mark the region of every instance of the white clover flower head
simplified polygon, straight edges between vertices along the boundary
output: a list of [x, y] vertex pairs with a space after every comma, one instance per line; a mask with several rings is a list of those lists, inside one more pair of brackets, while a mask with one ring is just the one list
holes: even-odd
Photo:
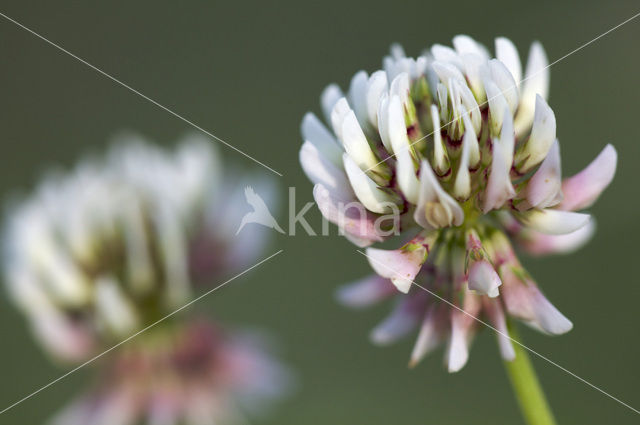
[[227, 275], [251, 261], [259, 252], [264, 234], [248, 231], [238, 237], [233, 234], [237, 218], [245, 208], [243, 197], [231, 195], [243, 186], [230, 188], [230, 182], [241, 185], [238, 179], [226, 181], [210, 141], [195, 135], [187, 137], [173, 152], [156, 147], [133, 135], [128, 135], [112, 148], [105, 158], [88, 159], [79, 163], [71, 172], [51, 174], [44, 179], [32, 196], [16, 203], [10, 209], [5, 225], [3, 262], [7, 285], [14, 300], [27, 315], [38, 338], [59, 359], [71, 361], [81, 361], [183, 305], [190, 298], [196, 282]]
[[210, 424], [233, 425], [247, 423], [247, 416], [260, 414], [289, 391], [292, 382], [289, 370], [272, 357], [268, 346], [259, 335], [230, 332], [206, 322], [196, 321], [184, 325], [180, 325], [159, 334], [152, 331], [119, 350], [104, 366], [101, 377], [93, 388], [77, 398], [56, 415], [50, 423], [56, 425], [108, 424], [112, 425], [145, 424], [178, 424], [193, 425]]
[[[609, 144], [586, 169], [572, 177], [562, 180], [559, 143], [556, 137], [556, 116], [547, 102], [549, 80], [548, 61], [540, 43], [532, 43], [524, 75], [516, 47], [507, 38], [496, 38], [494, 59], [487, 48], [465, 35], [454, 37], [453, 48], [437, 44], [415, 59], [406, 56], [400, 46], [392, 46], [391, 55], [384, 58], [384, 71], [356, 73], [345, 96], [336, 85], [330, 85], [320, 97], [328, 128], [311, 112], [304, 117], [301, 128], [304, 141], [300, 154], [301, 166], [314, 185], [314, 198], [326, 219], [338, 225], [347, 238], [362, 248], [389, 239], [392, 234], [374, 223], [396, 207], [401, 212], [396, 231], [411, 239], [396, 251], [369, 247], [366, 254], [377, 275], [340, 290], [338, 299], [349, 305], [361, 307], [393, 296], [393, 285], [402, 292], [393, 314], [373, 331], [372, 338], [377, 343], [391, 343], [418, 326], [421, 330], [411, 359], [414, 364], [441, 342], [448, 343], [447, 360], [449, 370], [457, 371], [466, 363], [469, 344], [478, 322], [411, 284], [417, 283], [474, 316], [486, 314], [495, 328], [506, 333], [505, 312], [553, 335], [570, 331], [572, 324], [548, 302], [513, 254], [513, 243], [535, 254], [572, 251], [587, 241], [594, 229], [589, 215], [578, 211], [590, 207], [615, 176], [617, 151]], [[498, 338], [504, 358], [514, 357], [509, 338]], [[340, 207], [345, 203], [361, 205], [362, 215]]]

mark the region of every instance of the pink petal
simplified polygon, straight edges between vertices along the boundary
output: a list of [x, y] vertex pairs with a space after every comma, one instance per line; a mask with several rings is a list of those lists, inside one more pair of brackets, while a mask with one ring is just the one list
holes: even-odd
[[362, 248], [371, 245], [373, 242], [370, 240], [358, 237], [348, 233], [344, 232], [344, 235], [347, 240], [358, 247]]
[[180, 400], [178, 396], [168, 391], [159, 390], [154, 394], [149, 394], [148, 409], [147, 415], [148, 417], [148, 423], [156, 425], [173, 425], [179, 423]]
[[425, 356], [436, 348], [442, 341], [444, 332], [448, 325], [446, 322], [446, 310], [442, 304], [435, 304], [429, 308], [423, 320], [418, 336], [411, 354], [409, 366], [413, 367], [419, 363]]
[[372, 275], [341, 287], [336, 291], [336, 296], [339, 302], [349, 307], [356, 308], [368, 307], [385, 299], [396, 293], [396, 289], [390, 280], [377, 275]]
[[571, 253], [579, 249], [590, 240], [595, 230], [595, 225], [593, 219], [583, 227], [571, 233], [563, 235], [546, 235], [530, 229], [524, 229], [518, 236], [519, 245], [530, 254], [541, 256], [542, 255], [562, 253]]
[[35, 333], [43, 344], [56, 356], [64, 360], [76, 362], [85, 360], [91, 354], [95, 347], [94, 342], [89, 329], [79, 323], [75, 323], [64, 317], [56, 312], [44, 312], [41, 314], [37, 314], [32, 322]]
[[534, 327], [544, 332], [557, 335], [565, 333], [572, 329], [573, 326], [571, 322], [551, 304], [541, 292], [535, 283], [528, 278], [526, 282], [519, 279], [508, 264], [504, 264], [500, 269], [500, 275], [503, 281], [502, 297], [509, 314], [528, 323]]
[[411, 249], [403, 248], [395, 250], [389, 250], [370, 248], [367, 249], [367, 256], [370, 264], [377, 274], [383, 277], [391, 279], [394, 285], [403, 293], [407, 293], [426, 259], [428, 252], [428, 246], [421, 245], [422, 241], [417, 239], [425, 239], [418, 237], [408, 244], [414, 245]]
[[617, 164], [617, 153], [614, 147], [609, 144], [603, 150], [586, 168], [577, 174], [564, 180], [562, 184], [562, 189], [564, 197], [558, 208], [571, 211], [584, 209], [589, 207], [595, 202], [602, 192], [611, 182], [614, 176]]
[[134, 424], [141, 413], [140, 406], [135, 397], [130, 391], [112, 389], [104, 394], [99, 394], [81, 398], [77, 400], [57, 414], [51, 422], [54, 425], [83, 425], [87, 424], [104, 425], [130, 425]]
[[426, 293], [420, 292], [407, 297], [403, 297], [388, 317], [373, 329], [370, 335], [372, 342], [378, 345], [385, 345], [392, 344], [412, 331], [418, 324], [421, 318], [424, 314], [427, 300]]
[[360, 204], [351, 200], [346, 200], [330, 192], [326, 187], [321, 184], [315, 184], [313, 192], [315, 200], [323, 216], [329, 221], [337, 225], [345, 232], [367, 243], [379, 242], [384, 239], [378, 234], [375, 224], [376, 217], [370, 213]]
[[498, 301], [486, 300], [484, 304], [484, 308], [493, 327], [497, 330], [496, 334], [502, 358], [508, 361], [515, 359], [515, 352], [511, 341], [506, 323], [505, 315], [501, 305]]

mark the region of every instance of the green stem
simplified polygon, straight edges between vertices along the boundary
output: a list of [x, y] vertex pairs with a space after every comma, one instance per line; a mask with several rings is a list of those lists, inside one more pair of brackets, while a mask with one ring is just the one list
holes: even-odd
[[[529, 425], [555, 425], [556, 423], [532, 364], [530, 360], [526, 349], [517, 343], [513, 343], [516, 358], [512, 361], [505, 361], [505, 366], [523, 416]], [[512, 323], [509, 323], [509, 335], [515, 340], [520, 341], [516, 328]]]

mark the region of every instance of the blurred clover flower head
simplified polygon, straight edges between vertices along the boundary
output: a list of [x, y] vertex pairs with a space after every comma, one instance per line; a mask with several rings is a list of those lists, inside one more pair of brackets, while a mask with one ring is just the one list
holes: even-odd
[[265, 340], [256, 334], [231, 333], [203, 321], [196, 320], [189, 323], [173, 326], [169, 332], [155, 333], [151, 331], [121, 348], [104, 370], [92, 390], [82, 395], [56, 415], [51, 423], [57, 425], [107, 424], [112, 425], [143, 424], [179, 424], [198, 425], [221, 424], [246, 424], [246, 414], [263, 414], [269, 403], [281, 397], [290, 388], [291, 378], [288, 371], [272, 358]]
[[[578, 211], [590, 207], [615, 176], [617, 151], [609, 144], [587, 168], [573, 177], [562, 179], [559, 144], [556, 135], [556, 117], [547, 102], [549, 79], [547, 58], [540, 43], [531, 45], [524, 78], [518, 52], [512, 42], [503, 37], [495, 40], [495, 57], [483, 46], [466, 35], [455, 36], [452, 48], [437, 44], [416, 58], [407, 57], [400, 46], [392, 46], [391, 54], [383, 59], [384, 69], [368, 75], [363, 70], [354, 75], [346, 95], [333, 83], [321, 95], [321, 105], [331, 131], [311, 112], [304, 117], [301, 127], [304, 143], [299, 154], [302, 167], [314, 185], [314, 198], [326, 219], [338, 225], [349, 240], [362, 248], [389, 239], [390, 235], [372, 224], [382, 216], [400, 210], [399, 230], [409, 241], [396, 250], [367, 248], [367, 258], [377, 274], [339, 290], [339, 300], [357, 308], [395, 296], [397, 304], [390, 316], [371, 332], [374, 343], [390, 344], [419, 326], [419, 335], [410, 360], [413, 365], [442, 342], [447, 342], [446, 363], [450, 372], [461, 370], [468, 358], [468, 347], [479, 324], [471, 317], [486, 316], [495, 328], [507, 335], [507, 313], [548, 334], [562, 334], [572, 329], [572, 324], [548, 301], [515, 256], [513, 244], [536, 255], [575, 250], [590, 238], [594, 227], [589, 215]], [[515, 357], [511, 341], [502, 335], [498, 341], [504, 359]], [[409, 289], [414, 282], [465, 311], [456, 310], [421, 288]]]
[[[188, 136], [172, 151], [157, 147], [134, 135], [123, 135], [104, 158], [86, 158], [70, 172], [54, 172], [46, 176], [31, 196], [14, 203], [9, 209], [5, 225], [4, 250], [4, 268], [10, 293], [18, 305], [27, 315], [38, 338], [53, 355], [61, 360], [80, 362], [132, 334], [143, 326], [159, 319], [190, 300], [196, 284], [204, 284], [239, 271], [260, 254], [266, 233], [254, 227], [235, 237], [233, 231], [245, 207], [241, 189], [244, 179], [232, 170], [222, 172], [220, 162], [209, 141], [197, 135]], [[266, 197], [271, 191], [269, 180], [262, 176], [257, 181]]]

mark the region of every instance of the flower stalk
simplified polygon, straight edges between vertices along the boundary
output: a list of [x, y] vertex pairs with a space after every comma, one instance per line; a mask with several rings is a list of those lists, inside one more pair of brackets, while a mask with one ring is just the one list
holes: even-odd
[[[526, 349], [518, 343], [512, 345], [515, 352], [515, 357], [512, 361], [505, 360], [504, 364], [521, 411], [528, 425], [557, 425], [544, 393], [529, 357]], [[521, 341], [517, 332], [516, 327], [512, 321], [508, 321], [509, 336], [517, 341]]]

